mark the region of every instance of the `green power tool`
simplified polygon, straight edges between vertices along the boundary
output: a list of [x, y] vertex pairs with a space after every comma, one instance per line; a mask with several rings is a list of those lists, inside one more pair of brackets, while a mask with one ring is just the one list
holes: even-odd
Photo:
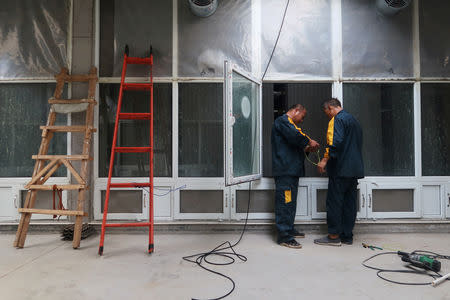
[[400, 251], [397, 251], [398, 255], [401, 256], [402, 261], [410, 263], [414, 266], [428, 270], [431, 270], [435, 272], [439, 272], [441, 268], [441, 262], [431, 257], [426, 255], [416, 254], [412, 253], [412, 254]]

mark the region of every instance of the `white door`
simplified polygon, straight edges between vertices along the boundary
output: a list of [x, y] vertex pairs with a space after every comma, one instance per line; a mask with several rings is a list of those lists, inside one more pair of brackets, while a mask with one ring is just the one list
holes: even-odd
[[418, 183], [406, 182], [406, 180], [397, 182], [393, 181], [389, 182], [368, 182], [367, 185], [366, 201], [367, 207], [367, 216], [370, 218], [413, 218], [420, 217], [421, 211], [419, 203], [420, 191]]
[[17, 210], [17, 195], [14, 195], [14, 193], [12, 187], [0, 187], [0, 221], [14, 220]]

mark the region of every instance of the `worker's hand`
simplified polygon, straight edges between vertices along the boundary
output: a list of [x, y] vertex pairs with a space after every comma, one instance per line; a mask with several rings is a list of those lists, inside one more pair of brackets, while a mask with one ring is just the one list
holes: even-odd
[[320, 146], [320, 144], [314, 140], [312, 139], [310, 139], [310, 140], [307, 147], [309, 148], [308, 151], [310, 152], [314, 152], [318, 150]]
[[322, 174], [326, 172], [325, 168], [328, 160], [325, 158], [324, 158], [318, 163], [317, 168], [319, 173]]

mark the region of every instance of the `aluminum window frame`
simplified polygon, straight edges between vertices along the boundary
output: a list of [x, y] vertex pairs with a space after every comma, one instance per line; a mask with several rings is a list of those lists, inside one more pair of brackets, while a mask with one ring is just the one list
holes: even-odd
[[[0, 221], [18, 221], [22, 215], [17, 210], [21, 205], [21, 191], [26, 190], [24, 186], [32, 179], [32, 173], [30, 176], [22, 177], [0, 177], [0, 188], [10, 188], [12, 199], [10, 199], [12, 207], [11, 215], [8, 217], [0, 217]], [[67, 36], [67, 46], [66, 50], [67, 60], [67, 66], [70, 71], [72, 70], [73, 28], [73, 19], [74, 5], [73, 0], [69, 0], [70, 2]], [[0, 79], [0, 85], [11, 83], [18, 84], [25, 83], [34, 83], [38, 84], [47, 83], [57, 83], [52, 75], [47, 77], [32, 77], [6, 78]], [[50, 177], [47, 183], [53, 185], [55, 184], [60, 185], [70, 184], [71, 180], [71, 174], [68, 170], [65, 177]], [[70, 155], [72, 151], [71, 139], [72, 135], [69, 131], [66, 135], [66, 150], [68, 155]], [[32, 216], [31, 221], [52, 219], [51, 215], [46, 216], [42, 215]], [[63, 205], [67, 208], [68, 198], [68, 193], [63, 191]], [[67, 83], [68, 98], [70, 99], [72, 95], [72, 83]], [[71, 126], [71, 115], [70, 112], [67, 116], [67, 125]], [[61, 219], [66, 220], [68, 216], [61, 216]], [[32, 158], [24, 158], [28, 160]], [[36, 152], [37, 154], [38, 149], [37, 147]], [[40, 134], [37, 131], [36, 134]]]
[[[257, 180], [262, 178], [262, 97], [262, 82], [251, 74], [247, 72], [234, 63], [225, 60], [224, 67], [224, 128], [224, 170], [225, 182], [226, 186]], [[233, 174], [233, 157], [234, 153], [233, 144], [233, 109], [233, 73], [236, 73], [244, 77], [253, 83], [258, 84], [257, 109], [257, 121], [259, 137], [259, 148], [261, 149], [259, 153], [259, 169], [257, 174], [253, 174], [236, 177]]]
[[[450, 83], [450, 77], [421, 77], [420, 70], [419, 4], [417, 0], [413, 0], [411, 5], [413, 18], [413, 78], [375, 78], [361, 77], [343, 78], [342, 73], [342, 5], [341, 0], [331, 0], [331, 34], [333, 71], [331, 77], [310, 76], [306, 78], [293, 78], [288, 76], [270, 77], [270, 73], [263, 82], [293, 82], [297, 83], [320, 82], [332, 82], [332, 96], [340, 99], [345, 108], [345, 100], [342, 93], [344, 83], [390, 83], [414, 83], [414, 137], [415, 171], [414, 176], [404, 177], [388, 177], [384, 176], [376, 177], [367, 177], [360, 181], [360, 194], [366, 196], [366, 191], [362, 191], [366, 185], [373, 182], [380, 184], [387, 182], [392, 182], [402, 187], [403, 183], [431, 184], [438, 184], [442, 186], [442, 196], [441, 200], [442, 210], [450, 219], [450, 208], [446, 207], [445, 191], [450, 190], [450, 176], [422, 176], [421, 163], [421, 146], [420, 89], [421, 83]], [[172, 0], [172, 77], [154, 77], [154, 83], [163, 82], [172, 84], [172, 177], [166, 178], [155, 178], [155, 184], [161, 182], [174, 188], [187, 184], [190, 190], [190, 183], [197, 189], [210, 189], [210, 185], [224, 190], [224, 208], [228, 209], [229, 218], [234, 219], [234, 215], [242, 219], [231, 207], [233, 193], [238, 187], [228, 188], [224, 186], [224, 177], [204, 178], [178, 178], [178, 82], [198, 82], [225, 83], [222, 77], [178, 77], [178, 0]], [[174, 191], [171, 198], [172, 211], [170, 220], [199, 219], [221, 220], [227, 217], [225, 212], [222, 216], [202, 214], [179, 214], [179, 191]], [[326, 178], [300, 178], [300, 185], [308, 186], [308, 216], [297, 216], [296, 220], [307, 220], [314, 219], [313, 204], [317, 200], [313, 196], [312, 185], [326, 185]], [[95, 20], [96, 31], [95, 38], [95, 65], [99, 67], [100, 0], [95, 0], [96, 11]], [[259, 181], [252, 184], [253, 188], [274, 186], [273, 178], [263, 177]], [[253, 55], [260, 55], [261, 49], [261, 40], [253, 37], [252, 48]], [[94, 163], [93, 170], [95, 185], [106, 182], [107, 178], [98, 178], [98, 163]], [[100, 77], [98, 83], [120, 83], [120, 77]], [[94, 137], [94, 161], [98, 162], [98, 133]], [[262, 0], [251, 0], [256, 9], [261, 9]], [[359, 218], [366, 218], [367, 207], [361, 207]], [[95, 125], [98, 129], [98, 106], [95, 106]], [[126, 78], [131, 81], [138, 82], [147, 78]], [[390, 218], [391, 214], [380, 215], [376, 218]], [[425, 201], [419, 192], [418, 200], [420, 204]], [[263, 217], [257, 215], [249, 214], [249, 219]], [[258, 14], [255, 10], [255, 25], [258, 21]], [[260, 27], [254, 27], [255, 32], [261, 31]], [[158, 215], [155, 210], [155, 220], [158, 220]], [[361, 197], [361, 206], [363, 201]]]

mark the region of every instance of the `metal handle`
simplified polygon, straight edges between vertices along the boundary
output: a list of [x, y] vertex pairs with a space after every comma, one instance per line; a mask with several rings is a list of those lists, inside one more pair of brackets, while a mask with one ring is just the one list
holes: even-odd
[[145, 193], [144, 196], [144, 208], [146, 208], [147, 197], [147, 193]]
[[18, 208], [17, 203], [17, 195], [14, 195], [14, 205], [16, 209]]
[[370, 193], [368, 196], [369, 198], [368, 207], [371, 208], [372, 202], [372, 197]]
[[225, 198], [225, 208], [229, 207], [228, 206], [228, 196], [226, 193]]
[[361, 207], [365, 207], [365, 197], [363, 193], [362, 195], [362, 203]]
[[450, 207], [450, 192], [448, 195], [448, 200], [447, 207]]

